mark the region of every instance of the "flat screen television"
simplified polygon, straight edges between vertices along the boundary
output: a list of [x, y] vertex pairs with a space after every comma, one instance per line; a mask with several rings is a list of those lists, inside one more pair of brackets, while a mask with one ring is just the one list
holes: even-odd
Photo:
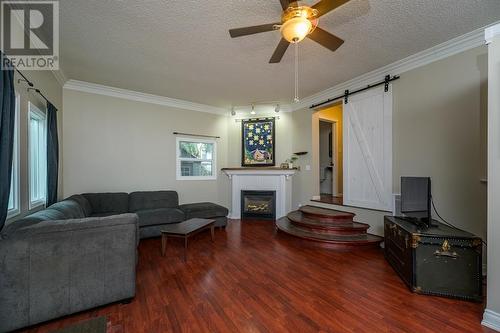
[[431, 226], [432, 217], [431, 214], [431, 182], [430, 177], [401, 177], [401, 211], [407, 219], [418, 224], [424, 224], [429, 227]]

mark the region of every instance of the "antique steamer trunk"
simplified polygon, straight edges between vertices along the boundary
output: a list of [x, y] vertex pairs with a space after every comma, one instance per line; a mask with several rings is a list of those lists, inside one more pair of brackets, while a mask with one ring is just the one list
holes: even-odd
[[387, 215], [384, 219], [385, 254], [386, 259], [412, 291], [417, 293], [449, 297], [481, 302], [482, 298], [482, 243], [480, 238], [469, 233], [452, 228], [434, 220], [432, 228], [420, 228], [405, 220]]

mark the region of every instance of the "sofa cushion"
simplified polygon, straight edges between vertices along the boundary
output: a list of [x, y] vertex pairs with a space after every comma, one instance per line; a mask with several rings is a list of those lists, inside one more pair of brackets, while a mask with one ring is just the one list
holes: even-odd
[[142, 191], [140, 192], [136, 192], [130, 193], [129, 198], [129, 212], [136, 212], [140, 210], [148, 209], [167, 208], [178, 208], [178, 196], [177, 192], [173, 191]]
[[156, 209], [151, 209], [141, 210], [136, 212], [139, 218], [139, 226], [141, 227], [146, 226], [167, 224], [183, 222], [185, 220], [185, 216], [183, 212], [179, 209], [175, 208], [158, 208]]
[[78, 201], [72, 200], [63, 200], [52, 205], [48, 208], [51, 209], [56, 210], [64, 214], [64, 218], [62, 219], [73, 219], [82, 218], [86, 217], [84, 212], [81, 206]]
[[43, 221], [54, 220], [60, 220], [65, 219], [65, 215], [61, 211], [54, 209], [45, 209], [37, 212], [18, 220], [10, 222], [3, 227], [2, 232], [2, 237], [7, 236], [12, 233], [23, 228], [28, 227]]
[[180, 205], [179, 208], [186, 214], [186, 219], [195, 218], [207, 218], [220, 217], [224, 217], [228, 215], [228, 209], [222, 206], [213, 203], [205, 202], [200, 203], [196, 203]]
[[91, 216], [92, 212], [92, 208], [89, 201], [82, 195], [78, 194], [77, 195], [73, 195], [69, 197], [66, 199], [64, 200], [73, 200], [77, 202], [79, 202], [78, 203], [82, 209], [86, 217], [87, 217]]
[[33, 225], [43, 221], [77, 219], [86, 217], [79, 203], [73, 200], [63, 200], [53, 205], [46, 209], [38, 211], [23, 218], [9, 223], [2, 229], [2, 235], [7, 235], [19, 229]]
[[82, 195], [89, 201], [92, 210], [92, 215], [106, 213], [122, 214], [128, 212], [128, 193], [87, 193]]

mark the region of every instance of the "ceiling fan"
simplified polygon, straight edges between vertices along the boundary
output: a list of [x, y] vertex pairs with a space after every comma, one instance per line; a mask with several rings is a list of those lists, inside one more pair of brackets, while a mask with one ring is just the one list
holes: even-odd
[[284, 0], [280, 0], [283, 11], [281, 17], [281, 22], [234, 29], [229, 30], [230, 36], [233, 38], [265, 32], [276, 30], [280, 30], [282, 37], [269, 62], [270, 63], [279, 63], [287, 49], [290, 43], [297, 43], [307, 37], [313, 40], [332, 51], [338, 49], [344, 42], [343, 40], [318, 27], [318, 22], [320, 17], [351, 0], [322, 0], [312, 6], [300, 5], [298, 1]]

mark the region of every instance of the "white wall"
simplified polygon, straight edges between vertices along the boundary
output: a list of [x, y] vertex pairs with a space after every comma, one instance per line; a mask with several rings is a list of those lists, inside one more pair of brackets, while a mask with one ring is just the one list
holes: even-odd
[[487, 308], [482, 323], [500, 331], [500, 258], [499, 260], [500, 249], [500, 140], [500, 35], [497, 35], [489, 45], [489, 51], [488, 114], [489, 119], [488, 126], [488, 211], [487, 215], [488, 223], [488, 249], [487, 249], [489, 260], [487, 279]]
[[[394, 156], [393, 161], [394, 192], [399, 193], [400, 175], [431, 176], [435, 201], [440, 214], [451, 222], [484, 238], [486, 237], [486, 186], [479, 181], [486, 175], [486, 140], [487, 52], [486, 47], [479, 47], [404, 73], [400, 80], [393, 82], [393, 145]], [[313, 111], [309, 109], [295, 111], [293, 118], [296, 135], [294, 139], [293, 150], [303, 150], [311, 152], [318, 143], [318, 128], [312, 123]], [[301, 171], [294, 179], [294, 188], [293, 205], [307, 204], [312, 197], [319, 194], [318, 180], [319, 172], [313, 167], [311, 171]], [[371, 225], [370, 233], [383, 234], [383, 220], [379, 212], [368, 211], [361, 214], [358, 209], [358, 220]], [[314, 164], [310, 154], [299, 162], [302, 166]]]
[[278, 114], [272, 113], [259, 114], [251, 117], [249, 113], [248, 117], [241, 117], [237, 116], [228, 118], [228, 135], [229, 139], [228, 146], [228, 167], [241, 167], [241, 149], [242, 145], [241, 136], [241, 131], [242, 125], [241, 121], [235, 121], [244, 118], [280, 117], [279, 119], [275, 119], [275, 146], [276, 154], [275, 158], [276, 166], [278, 166], [286, 160], [290, 158], [293, 152], [291, 143], [294, 136], [292, 128], [292, 114], [283, 112]]
[[319, 194], [319, 173], [316, 167], [317, 163], [313, 163], [312, 144], [314, 139], [316, 143], [319, 139], [317, 131], [313, 132], [313, 124], [312, 111], [308, 109], [293, 112], [292, 117], [293, 120], [291, 130], [294, 133], [292, 143], [293, 151], [303, 151], [308, 153], [300, 157], [296, 164], [301, 167], [301, 171], [293, 177], [292, 208], [296, 208], [300, 205], [307, 204], [312, 197]]
[[393, 85], [394, 105], [393, 145], [394, 191], [400, 193], [400, 175], [432, 176], [432, 191], [435, 203], [440, 214], [450, 222], [484, 238], [486, 237], [486, 185], [479, 181], [486, 176], [486, 139], [484, 135], [487, 130], [486, 118], [487, 108], [487, 49], [483, 46], [431, 64], [403, 74]]
[[67, 111], [64, 118], [64, 196], [86, 192], [153, 190], [169, 189], [178, 191], [181, 203], [208, 201], [229, 205], [228, 178], [219, 172], [217, 180], [191, 181], [176, 181], [175, 131], [189, 133], [221, 136], [217, 141], [217, 169], [227, 166], [228, 117], [208, 113], [189, 111], [112, 97], [64, 89], [63, 94], [64, 109]]

